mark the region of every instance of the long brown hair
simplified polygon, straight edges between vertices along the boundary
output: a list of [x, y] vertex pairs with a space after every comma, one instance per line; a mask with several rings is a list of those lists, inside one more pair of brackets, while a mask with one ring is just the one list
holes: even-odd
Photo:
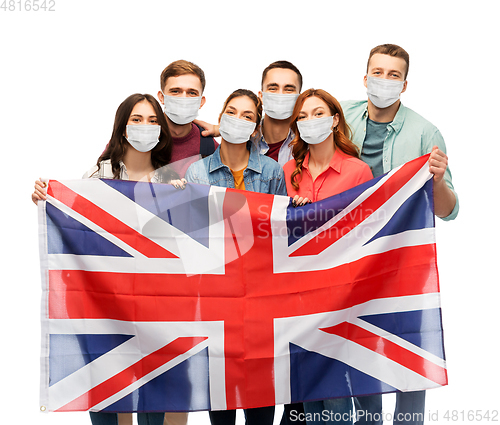
[[298, 96], [292, 115], [291, 129], [296, 136], [291, 143], [292, 149], [292, 153], [296, 163], [296, 167], [291, 176], [291, 184], [298, 191], [300, 181], [297, 176], [302, 176], [302, 165], [308, 150], [308, 145], [305, 141], [301, 139], [297, 126], [297, 120], [306, 99], [310, 97], [317, 97], [324, 101], [328, 107], [333, 117], [338, 113], [339, 122], [333, 133], [334, 137], [334, 146], [339, 149], [347, 155], [359, 158], [359, 152], [357, 148], [351, 140], [351, 131], [345, 119], [340, 103], [334, 97], [324, 90], [320, 89], [308, 89]]
[[151, 152], [151, 158], [152, 164], [155, 170], [168, 164], [171, 159], [173, 142], [170, 133], [166, 119], [160, 105], [153, 96], [146, 94], [142, 94], [136, 93], [126, 98], [117, 109], [111, 138], [106, 148], [97, 161], [97, 166], [100, 167], [101, 161], [110, 159], [113, 173], [114, 179], [119, 179], [120, 173], [120, 163], [123, 159], [127, 150], [130, 146], [125, 137], [126, 126], [133, 109], [137, 103], [144, 101], [149, 102], [155, 111], [157, 117], [158, 123], [161, 127], [159, 142]]

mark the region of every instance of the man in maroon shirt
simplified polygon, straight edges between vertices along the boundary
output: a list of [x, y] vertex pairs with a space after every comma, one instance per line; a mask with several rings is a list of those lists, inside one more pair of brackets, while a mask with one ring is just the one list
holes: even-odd
[[295, 136], [290, 129], [291, 117], [296, 100], [302, 88], [302, 76], [299, 70], [291, 63], [287, 61], [277, 61], [272, 63], [263, 71], [261, 85], [261, 91], [259, 91], [259, 96], [263, 102], [263, 106], [265, 114], [261, 122], [260, 133], [254, 140], [261, 154], [268, 156], [276, 160], [282, 166], [292, 158], [291, 149], [289, 145]]
[[203, 70], [193, 63], [183, 60], [178, 60], [168, 65], [163, 71], [160, 78], [161, 89], [158, 93], [158, 99], [164, 107], [164, 111], [173, 140], [172, 158], [171, 162], [174, 170], [183, 178], [189, 165], [202, 157], [207, 156], [214, 152], [218, 144], [212, 137], [202, 137], [200, 128], [192, 122], [196, 117], [200, 108], [206, 103], [203, 94], [206, 82]]

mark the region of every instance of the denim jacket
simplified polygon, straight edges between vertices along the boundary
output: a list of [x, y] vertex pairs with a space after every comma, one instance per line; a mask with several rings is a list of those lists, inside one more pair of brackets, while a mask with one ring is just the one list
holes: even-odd
[[[251, 146], [248, 164], [243, 174], [244, 176], [245, 190], [278, 195], [287, 195], [286, 187], [283, 170], [277, 162], [270, 158], [259, 154], [256, 148], [252, 143]], [[223, 164], [220, 155], [220, 145], [213, 154], [194, 163], [188, 169], [185, 176], [187, 182], [231, 188], [235, 188], [234, 179], [229, 167]]]

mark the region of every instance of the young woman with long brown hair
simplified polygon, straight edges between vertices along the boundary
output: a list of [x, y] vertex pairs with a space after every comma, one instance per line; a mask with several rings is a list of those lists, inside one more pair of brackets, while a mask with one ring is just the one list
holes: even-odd
[[[133, 94], [125, 99], [117, 109], [111, 138], [105, 150], [99, 157], [95, 166], [85, 173], [84, 178], [98, 178], [143, 181], [158, 183], [168, 183], [179, 177], [166, 166], [170, 162], [172, 149], [172, 140], [165, 117], [159, 103], [150, 94]], [[93, 425], [127, 425], [132, 423], [131, 414], [121, 414], [101, 412], [90, 412], [91, 420]], [[137, 417], [139, 425], [163, 425], [165, 413], [154, 413], [138, 413]], [[46, 184], [38, 179], [35, 183], [35, 191], [32, 195], [32, 199], [35, 204], [40, 200], [46, 200]], [[180, 418], [182, 423], [186, 423], [187, 413], [166, 413], [167, 419], [171, 416], [176, 419]]]
[[[170, 162], [172, 149], [172, 140], [165, 117], [159, 104], [154, 97], [148, 94], [133, 94], [124, 100], [117, 109], [111, 138], [105, 150], [99, 157], [95, 166], [85, 173], [84, 178], [101, 178], [157, 182], [169, 182], [178, 177], [166, 165]], [[31, 197], [35, 205], [38, 200], [45, 200], [45, 183], [39, 180], [35, 181], [35, 190]]]

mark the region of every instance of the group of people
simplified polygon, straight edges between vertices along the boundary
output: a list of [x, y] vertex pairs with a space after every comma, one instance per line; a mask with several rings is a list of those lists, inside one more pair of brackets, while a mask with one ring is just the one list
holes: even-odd
[[[330, 93], [320, 89], [302, 90], [302, 75], [294, 65], [287, 61], [276, 61], [263, 70], [261, 90], [256, 94], [249, 90], [239, 89], [230, 94], [224, 104], [217, 125], [196, 120], [198, 111], [204, 104], [205, 74], [196, 64], [182, 60], [172, 62], [161, 73], [161, 89], [157, 94], [159, 102], [152, 95], [132, 94], [118, 108], [110, 141], [94, 167], [85, 174], [84, 178], [109, 178], [174, 184], [178, 189], [189, 183], [205, 184], [280, 195], [289, 195], [295, 207], [318, 201], [349, 189], [417, 157], [429, 153], [429, 170], [433, 175], [435, 215], [447, 221], [457, 217], [459, 205], [452, 183], [444, 140], [436, 127], [401, 103], [400, 96], [407, 88], [409, 54], [397, 45], [385, 44], [371, 50], [364, 79], [368, 99], [361, 101], [338, 102]], [[324, 415], [313, 415], [324, 410], [340, 413], [342, 418], [352, 418], [354, 409], [372, 413], [361, 415], [361, 424], [382, 424], [368, 419], [382, 416], [382, 395], [371, 395], [362, 397], [342, 398], [285, 405], [281, 424], [297, 423], [297, 413], [306, 412], [305, 418], [322, 418], [314, 424], [323, 422]], [[403, 413], [421, 413], [422, 420], [393, 423], [423, 424], [425, 391], [397, 393], [395, 418], [408, 416]], [[139, 425], [187, 424], [187, 413], [138, 413]], [[274, 406], [245, 409], [246, 424], [271, 425], [274, 419]], [[131, 423], [131, 414], [91, 413], [92, 424], [99, 425]], [[234, 424], [236, 411], [210, 411], [210, 420], [213, 425]], [[45, 183], [37, 179], [32, 197], [33, 202], [46, 199]], [[213, 138], [220, 136], [220, 145]]]

